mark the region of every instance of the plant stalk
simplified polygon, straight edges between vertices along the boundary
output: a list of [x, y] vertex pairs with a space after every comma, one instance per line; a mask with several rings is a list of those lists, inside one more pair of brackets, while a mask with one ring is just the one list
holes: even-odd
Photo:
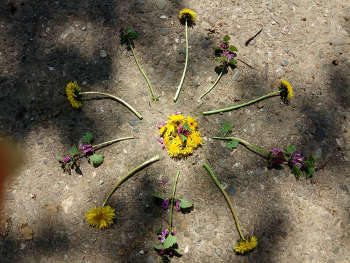
[[212, 86], [200, 96], [200, 100], [201, 99], [206, 95], [214, 88], [215, 88], [215, 87], [221, 78], [223, 74], [224, 68], [223, 66], [223, 69], [218, 76], [216, 80]]
[[276, 96], [280, 94], [280, 91], [274, 91], [276, 92], [272, 92], [260, 97], [250, 101], [237, 105], [226, 108], [224, 108], [216, 110], [208, 111], [202, 113], [205, 115], [209, 115], [218, 113], [223, 112], [234, 110], [248, 105], [252, 104], [264, 99], [271, 97]]
[[139, 119], [143, 119], [142, 115], [138, 112], [130, 105], [125, 101], [113, 95], [101, 92], [91, 91], [89, 92], [81, 92], [78, 94], [82, 95], [86, 95], [90, 94], [101, 95], [113, 98], [114, 99], [119, 102], [125, 106], [135, 114]]
[[174, 204], [176, 189], [178, 178], [180, 174], [180, 171], [177, 171], [177, 172], [173, 186], [173, 190], [172, 195], [170, 211], [170, 232], [172, 232], [173, 228], [173, 212]]
[[182, 88], [186, 72], [188, 63], [188, 32], [187, 19], [185, 22], [185, 30], [186, 48], [186, 53], [185, 64], [183, 73], [179, 86], [178, 85], [177, 91], [174, 98], [174, 102], [176, 102], [179, 96], [179, 94]]
[[152, 163], [160, 160], [159, 155], [156, 155], [147, 161], [138, 166], [132, 170], [127, 174], [120, 180], [117, 183], [112, 190], [108, 195], [104, 201], [102, 205], [102, 207], [104, 207], [110, 198], [121, 184], [124, 182], [134, 174], [147, 166]]
[[236, 226], [240, 236], [242, 240], [245, 240], [241, 227], [239, 222], [238, 217], [236, 213], [229, 197], [225, 190], [223, 188], [218, 180], [211, 169], [208, 165], [209, 164], [204, 164], [204, 166], [214, 181], [217, 186], [221, 191], [225, 198], [230, 208], [235, 221]]
[[131, 49], [133, 56], [138, 67], [145, 79], [148, 85], [152, 96], [152, 100], [154, 101], [158, 101], [159, 97], [157, 97], [154, 93], [151, 82], [150, 81], [148, 77], [141, 66], [141, 64], [139, 62], [134, 49], [131, 43], [129, 45]]
[[122, 137], [124, 138], [120, 138], [108, 141], [95, 145], [92, 146], [93, 149], [99, 148], [104, 146], [110, 144], [121, 141], [131, 139], [136, 139], [133, 137]]
[[267, 158], [269, 157], [270, 152], [257, 146], [246, 141], [240, 138], [236, 137], [212, 137], [212, 139], [225, 140], [236, 140], [240, 143], [244, 145], [249, 148], [250, 148], [254, 151], [257, 152]]

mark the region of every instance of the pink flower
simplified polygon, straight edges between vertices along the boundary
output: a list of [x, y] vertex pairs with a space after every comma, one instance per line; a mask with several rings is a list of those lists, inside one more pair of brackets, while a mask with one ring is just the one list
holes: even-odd
[[177, 211], [181, 211], [180, 205], [181, 201], [179, 200], [177, 200], [175, 204], [175, 207]]
[[175, 114], [176, 115], [182, 114], [182, 112], [180, 111], [176, 111]]
[[67, 163], [71, 161], [71, 158], [68, 156], [67, 156], [63, 158], [63, 161]]

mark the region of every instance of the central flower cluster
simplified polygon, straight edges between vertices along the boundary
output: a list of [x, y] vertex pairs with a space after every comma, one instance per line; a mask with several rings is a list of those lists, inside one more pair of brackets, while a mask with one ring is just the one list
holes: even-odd
[[195, 149], [202, 144], [202, 139], [199, 132], [197, 127], [198, 125], [195, 118], [191, 117], [187, 117], [183, 116], [179, 111], [174, 115], [168, 117], [168, 121], [164, 121], [161, 125], [158, 126], [160, 138], [157, 140], [162, 144], [163, 148], [166, 148], [170, 156], [175, 158], [178, 157], [178, 158], [192, 154]]

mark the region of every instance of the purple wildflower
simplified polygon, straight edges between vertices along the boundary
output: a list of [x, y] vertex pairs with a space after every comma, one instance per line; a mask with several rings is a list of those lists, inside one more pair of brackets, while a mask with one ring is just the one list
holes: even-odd
[[172, 256], [174, 255], [174, 252], [173, 251], [169, 251], [169, 255]]
[[174, 236], [176, 233], [175, 231], [172, 231], [171, 234], [172, 235]]
[[160, 255], [164, 255], [165, 254], [165, 250], [160, 250], [159, 253]]
[[175, 204], [175, 207], [177, 211], [181, 211], [180, 205], [181, 201], [182, 200], [177, 200]]
[[93, 153], [93, 149], [92, 148], [88, 148], [83, 151], [83, 156], [85, 156], [89, 153]]
[[228, 44], [226, 43], [220, 43], [219, 46], [224, 49], [227, 49], [228, 48]]
[[176, 115], [182, 114], [182, 112], [180, 111], [176, 111], [175, 114]]
[[71, 161], [71, 158], [68, 156], [67, 156], [63, 158], [63, 160], [66, 164], [67, 163]]
[[169, 207], [169, 199], [164, 199], [162, 204], [161, 207], [163, 210], [167, 210]]
[[157, 140], [160, 144], [161, 142], [162, 148], [163, 149], [165, 149], [164, 139], [162, 138], [158, 138]]
[[164, 178], [163, 177], [161, 181], [162, 185], [163, 185], [167, 184], [167, 180]]
[[292, 155], [292, 161], [294, 166], [299, 166], [297, 167], [302, 168], [303, 164], [301, 163], [303, 162], [305, 158], [300, 156], [302, 155], [301, 154], [296, 152], [293, 152]]
[[88, 144], [83, 144], [78, 147], [82, 150], [84, 150], [92, 147]]
[[159, 129], [160, 129], [167, 124], [167, 121], [163, 121], [162, 124], [161, 124], [157, 126], [158, 128]]
[[170, 232], [166, 230], [168, 229], [162, 229], [162, 231], [160, 235], [158, 235], [158, 238], [161, 242], [163, 244], [165, 240], [169, 233]]
[[279, 152], [281, 152], [280, 147], [277, 148], [273, 147], [272, 146], [273, 156], [278, 156]]

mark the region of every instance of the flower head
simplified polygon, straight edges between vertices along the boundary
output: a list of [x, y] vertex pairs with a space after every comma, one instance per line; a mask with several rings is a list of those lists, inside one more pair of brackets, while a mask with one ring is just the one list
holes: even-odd
[[180, 206], [181, 200], [177, 200], [175, 204], [175, 207], [177, 211], [181, 211], [181, 207]]
[[67, 156], [63, 158], [63, 162], [67, 163], [71, 161], [71, 157], [69, 156]]
[[301, 157], [301, 154], [296, 152], [293, 152], [291, 158], [292, 162], [294, 166], [299, 166], [297, 167], [302, 168], [303, 164], [303, 163], [305, 159], [304, 157]]
[[197, 16], [195, 12], [189, 9], [182, 9], [179, 13], [179, 19], [181, 24], [185, 25], [186, 21], [187, 21], [188, 26], [191, 26], [195, 24], [195, 21]]
[[69, 82], [66, 87], [66, 93], [67, 97], [70, 102], [72, 106], [72, 107], [77, 109], [81, 107], [82, 107], [81, 96], [80, 94], [81, 90], [81, 89], [77, 83], [78, 82]]
[[256, 237], [254, 236], [253, 235], [250, 239], [250, 241], [247, 239], [241, 240], [235, 245], [234, 250], [236, 253], [240, 254], [244, 254], [252, 250], [257, 246], [258, 242]]
[[281, 93], [281, 98], [286, 102], [290, 101], [293, 96], [293, 88], [291, 84], [286, 80], [285, 79], [281, 79], [280, 89]]
[[279, 152], [281, 152], [280, 147], [277, 148], [273, 147], [272, 148], [273, 156], [278, 156]]
[[164, 199], [162, 203], [161, 207], [163, 210], [167, 210], [169, 207], [169, 203], [170, 203], [169, 199]]
[[168, 153], [172, 157], [182, 157], [190, 155], [198, 147], [203, 144], [202, 139], [198, 130], [198, 126], [197, 122], [195, 118], [189, 116], [187, 117], [181, 114], [181, 112], [177, 112], [173, 115], [168, 117], [168, 121], [159, 129], [159, 133], [160, 137], [158, 140], [162, 145], [162, 147], [167, 149]]
[[113, 220], [115, 217], [115, 209], [109, 206], [99, 207], [95, 207], [88, 211], [85, 216], [86, 219], [89, 224], [95, 227], [99, 227], [101, 229], [105, 228], [113, 224]]
[[166, 229], [162, 229], [161, 233], [162, 234], [158, 235], [158, 238], [161, 242], [163, 244], [167, 236], [169, 235], [169, 231]]

